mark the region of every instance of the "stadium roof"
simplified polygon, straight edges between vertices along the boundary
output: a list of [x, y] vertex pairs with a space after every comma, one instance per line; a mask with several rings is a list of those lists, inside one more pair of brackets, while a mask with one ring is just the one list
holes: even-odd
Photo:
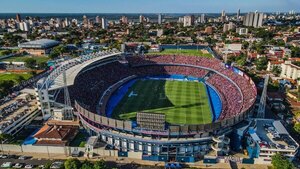
[[23, 43], [19, 44], [19, 47], [22, 48], [32, 48], [45, 49], [53, 47], [59, 45], [60, 42], [54, 40], [46, 39], [39, 39], [41, 40], [37, 40]]

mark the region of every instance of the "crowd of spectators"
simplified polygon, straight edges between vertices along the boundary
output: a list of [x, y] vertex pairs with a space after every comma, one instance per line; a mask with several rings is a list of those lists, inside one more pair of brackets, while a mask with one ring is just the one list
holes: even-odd
[[[226, 68], [222, 62], [216, 59], [211, 59], [199, 57], [187, 56], [146, 56], [142, 57], [131, 57], [127, 58], [129, 65], [118, 62], [109, 63], [85, 72], [76, 77], [74, 85], [70, 87], [70, 94], [72, 101], [75, 99], [88, 110], [95, 113], [97, 103], [106, 90], [107, 89], [114, 84], [127, 77], [132, 76], [163, 75], [177, 74], [196, 77], [204, 77], [209, 72], [217, 71], [205, 80], [217, 89], [221, 98], [223, 106], [222, 114], [221, 114], [220, 119], [224, 119], [236, 116], [238, 114], [243, 110], [245, 110], [255, 102], [256, 91], [253, 86], [247, 79], [235, 73], [231, 70]], [[211, 70], [200, 69], [192, 66], [168, 65], [169, 64], [180, 64], [202, 66], [211, 69]]]

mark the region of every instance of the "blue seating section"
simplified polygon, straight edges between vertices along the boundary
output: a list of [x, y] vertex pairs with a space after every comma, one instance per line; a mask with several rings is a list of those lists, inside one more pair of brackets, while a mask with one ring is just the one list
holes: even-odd
[[207, 85], [205, 86], [207, 86], [207, 90], [209, 95], [211, 106], [213, 113], [213, 121], [216, 121], [219, 117], [221, 115], [222, 107], [222, 103], [220, 98], [218, 94], [211, 86]]
[[126, 94], [128, 90], [136, 81], [136, 79], [132, 80], [126, 83], [113, 93], [111, 97], [110, 96], [109, 100], [107, 104], [106, 111], [106, 116], [110, 118], [112, 117], [112, 114], [114, 109]]

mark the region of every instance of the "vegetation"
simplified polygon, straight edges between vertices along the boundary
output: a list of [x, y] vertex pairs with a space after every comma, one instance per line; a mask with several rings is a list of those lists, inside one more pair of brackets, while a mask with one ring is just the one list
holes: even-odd
[[154, 54], [161, 55], [177, 55], [194, 56], [198, 56], [210, 58], [212, 57], [212, 54], [208, 53], [204, 53], [200, 50], [184, 49], [166, 49], [160, 52], [152, 52], [147, 54], [156, 55]]
[[54, 47], [51, 52], [49, 56], [51, 59], [54, 59], [58, 57], [59, 56], [63, 56], [63, 54], [67, 52], [67, 49], [65, 45], [60, 45], [55, 47]]
[[274, 75], [279, 76], [281, 72], [282, 71], [280, 66], [273, 66], [272, 70], [271, 71]]
[[300, 56], [300, 48], [298, 47], [293, 47], [292, 45], [291, 50], [291, 55], [292, 57], [296, 57], [299, 58]]
[[266, 57], [261, 57], [259, 58], [255, 61], [256, 69], [260, 71], [262, 70], [266, 70], [267, 69], [267, 65], [268, 61]]
[[0, 80], [0, 98], [2, 98], [9, 94], [11, 90], [11, 89], [14, 85], [14, 81], [10, 80]]
[[9, 74], [0, 74], [0, 98], [1, 98], [9, 94], [11, 90], [12, 87], [32, 77], [32, 75], [30, 74], [21, 74], [11, 73]]
[[0, 74], [0, 81], [9, 81], [9, 80], [13, 81], [14, 85], [21, 83], [23, 81], [27, 80], [33, 76], [29, 73], [17, 74], [19, 73], [8, 73], [6, 74]]
[[44, 63], [48, 61], [49, 61], [50, 58], [49, 58], [45, 56], [34, 57], [30, 56], [17, 56], [15, 57], [10, 57], [2, 60], [0, 61], [11, 62], [24, 62], [28, 59], [30, 58], [36, 60], [36, 62], [37, 64]]
[[11, 135], [2, 133], [1, 135], [0, 133], [0, 142], [2, 143], [7, 140], [10, 139], [11, 139]]
[[254, 32], [254, 36], [260, 38], [262, 38], [264, 40], [270, 40], [274, 37], [274, 33], [263, 28], [257, 28], [259, 29], [255, 29]]
[[235, 63], [240, 66], [245, 66], [247, 59], [246, 55], [242, 54], [239, 56], [234, 56], [230, 57], [227, 59], [227, 63], [229, 63], [229, 64], [234, 62]]
[[97, 161], [94, 163], [91, 162], [86, 160], [84, 162], [80, 162], [79, 160], [75, 158], [70, 158], [72, 159], [67, 159], [64, 163], [64, 168], [67, 169], [108, 169], [108, 167], [106, 165], [104, 160], [101, 160]]
[[88, 137], [87, 134], [82, 131], [80, 131], [72, 141], [70, 144], [70, 146], [79, 147], [85, 147], [86, 141]]
[[0, 56], [8, 55], [12, 53], [12, 51], [10, 50], [0, 50]]
[[273, 156], [272, 157], [272, 164], [274, 168], [275, 169], [295, 169], [294, 165], [284, 156], [283, 155], [278, 153], [279, 154], [277, 154]]

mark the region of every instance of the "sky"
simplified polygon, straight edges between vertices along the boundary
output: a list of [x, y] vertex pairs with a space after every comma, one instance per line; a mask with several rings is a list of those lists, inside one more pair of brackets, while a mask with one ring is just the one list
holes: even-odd
[[243, 12], [255, 11], [256, 10], [263, 12], [285, 12], [291, 10], [295, 10], [296, 12], [300, 12], [300, 0], [0, 0], [0, 13], [220, 13], [222, 9], [229, 13], [232, 12], [236, 12], [239, 8]]

